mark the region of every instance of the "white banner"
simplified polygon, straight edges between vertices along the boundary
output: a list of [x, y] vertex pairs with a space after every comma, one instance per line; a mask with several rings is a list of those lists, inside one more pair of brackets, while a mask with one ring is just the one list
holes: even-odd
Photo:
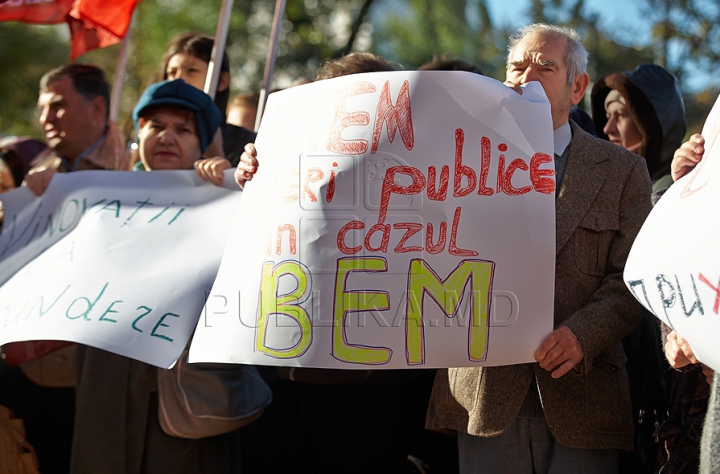
[[697, 168], [671, 186], [651, 212], [636, 238], [625, 267], [624, 280], [639, 302], [688, 341], [698, 359], [716, 371], [720, 371], [720, 350], [715, 337], [720, 333], [720, 248], [716, 240], [720, 231], [717, 210], [720, 199], [720, 143], [717, 138], [720, 131], [720, 104], [716, 102], [701, 132], [706, 141], [704, 157]]
[[93, 346], [164, 368], [171, 366], [181, 353], [193, 331], [217, 270], [230, 227], [230, 223], [241, 195], [227, 173], [228, 190], [202, 182], [193, 171], [116, 172], [103, 171], [85, 171], [55, 175], [44, 196], [37, 198], [25, 187], [1, 195], [5, 216], [0, 245], [0, 344], [26, 340], [68, 340]]
[[500, 365], [529, 362], [540, 343], [552, 331], [555, 246], [553, 140], [549, 103], [539, 83], [529, 84], [521, 95], [494, 80], [469, 73], [432, 71], [358, 74], [296, 87], [270, 95], [256, 145], [260, 167], [255, 179], [248, 184], [203, 318], [192, 341], [191, 360], [257, 364], [338, 368], [386, 368]]

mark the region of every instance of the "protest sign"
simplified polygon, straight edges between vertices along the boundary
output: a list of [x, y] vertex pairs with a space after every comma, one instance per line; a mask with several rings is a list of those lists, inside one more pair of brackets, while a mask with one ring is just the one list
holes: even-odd
[[0, 195], [5, 211], [0, 247], [0, 343], [29, 340], [66, 340], [86, 344], [165, 368], [171, 366], [180, 354], [192, 333], [217, 270], [229, 229], [241, 193], [202, 182], [194, 170], [182, 171], [125, 172], [87, 171], [55, 175], [44, 195], [37, 199], [26, 187]]
[[720, 143], [717, 136], [720, 131], [720, 105], [716, 102], [704, 126], [702, 133], [706, 141], [704, 157], [696, 169], [672, 185], [665, 193], [648, 216], [633, 245], [625, 267], [624, 278], [627, 286], [641, 304], [688, 341], [698, 359], [716, 371], [720, 370], [720, 350], [714, 336], [720, 333], [720, 252], [716, 240], [720, 228], [715, 217], [720, 196]]
[[494, 80], [470, 73], [429, 71], [358, 74], [314, 83], [271, 94], [257, 140], [259, 172], [247, 185], [217, 277], [191, 347], [190, 360], [336, 368], [401, 368], [515, 364], [534, 360], [533, 352], [552, 329], [555, 244], [553, 142], [549, 104], [539, 83], [529, 84], [521, 95]]

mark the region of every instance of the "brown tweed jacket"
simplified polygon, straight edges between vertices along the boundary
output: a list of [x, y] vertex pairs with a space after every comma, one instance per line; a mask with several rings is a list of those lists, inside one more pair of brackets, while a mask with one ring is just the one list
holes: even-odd
[[651, 208], [651, 184], [645, 163], [642, 158], [606, 141], [590, 136], [571, 121], [573, 135], [566, 169], [556, 202], [556, 262], [554, 312], [555, 327], [566, 325], [578, 338], [584, 352], [584, 360], [570, 372], [556, 380], [536, 363], [497, 367], [450, 368], [437, 371], [425, 427], [436, 430], [456, 430], [483, 437], [498, 436], [509, 426], [518, 414], [535, 373], [546, 420], [553, 435], [564, 446], [578, 448], [631, 450], [633, 446], [633, 427], [625, 356], [620, 340], [639, 323], [643, 310], [625, 287], [622, 277], [625, 262], [634, 239]]

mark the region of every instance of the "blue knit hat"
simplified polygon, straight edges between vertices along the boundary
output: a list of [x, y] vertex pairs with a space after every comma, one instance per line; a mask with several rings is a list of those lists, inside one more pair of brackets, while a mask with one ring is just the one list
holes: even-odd
[[207, 149], [219, 127], [221, 122], [221, 116], [217, 107], [208, 94], [186, 83], [181, 79], [176, 80], [156, 83], [147, 88], [138, 101], [133, 111], [133, 119], [137, 133], [139, 119], [148, 108], [163, 105], [174, 105], [193, 111], [197, 123], [196, 127], [202, 154]]

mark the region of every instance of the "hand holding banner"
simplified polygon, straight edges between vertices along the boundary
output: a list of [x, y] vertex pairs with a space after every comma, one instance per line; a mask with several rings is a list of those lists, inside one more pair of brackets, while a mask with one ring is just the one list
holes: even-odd
[[705, 123], [702, 134], [705, 139], [705, 154], [697, 168], [671, 186], [665, 193], [646, 220], [635, 241], [627, 261], [624, 274], [625, 283], [640, 303], [689, 342], [698, 360], [716, 370], [720, 370], [720, 354], [715, 337], [720, 331], [720, 269], [720, 250], [716, 241], [719, 228], [715, 217], [720, 199], [720, 144], [717, 139], [720, 131], [720, 100], [714, 106]]
[[533, 361], [533, 352], [552, 329], [555, 244], [553, 146], [549, 104], [539, 84], [529, 84], [521, 95], [494, 80], [469, 73], [428, 71], [361, 74], [322, 81], [271, 94], [256, 144], [261, 169], [246, 189], [202, 322], [195, 331], [190, 360], [336, 368], [389, 368], [500, 365]]
[[26, 187], [2, 194], [5, 216], [0, 245], [0, 343], [27, 340], [68, 340], [93, 346], [164, 368], [173, 364], [190, 338], [216, 273], [228, 233], [231, 219], [241, 194], [202, 182], [194, 170], [145, 172], [87, 171], [56, 175], [44, 195], [37, 199]]

